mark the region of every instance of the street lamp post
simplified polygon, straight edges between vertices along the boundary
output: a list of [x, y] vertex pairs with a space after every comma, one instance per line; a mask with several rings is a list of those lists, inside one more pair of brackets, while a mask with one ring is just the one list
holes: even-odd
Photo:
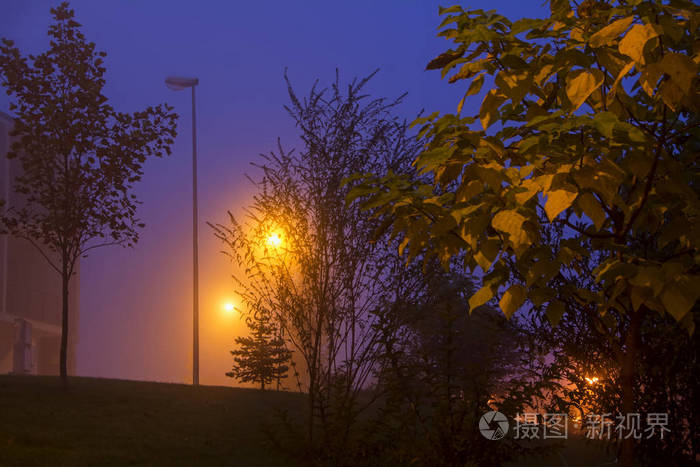
[[166, 87], [176, 91], [183, 90], [189, 87], [192, 91], [192, 141], [193, 145], [192, 150], [192, 163], [193, 211], [193, 385], [199, 385], [199, 342], [198, 309], [198, 227], [197, 176], [197, 149], [196, 128], [195, 95], [195, 87], [199, 82], [198, 78], [168, 77], [165, 79]]

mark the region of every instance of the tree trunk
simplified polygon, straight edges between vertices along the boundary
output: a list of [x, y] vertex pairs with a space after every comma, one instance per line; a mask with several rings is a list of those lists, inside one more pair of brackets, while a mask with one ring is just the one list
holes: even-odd
[[65, 259], [64, 258], [62, 273], [62, 322], [61, 337], [60, 360], [60, 376], [64, 384], [67, 383], [67, 354], [68, 334], [69, 290], [70, 276]]
[[[621, 377], [622, 405], [623, 417], [627, 414], [636, 413], [634, 387], [636, 376], [636, 361], [638, 357], [638, 343], [641, 323], [642, 309], [637, 312], [631, 312], [630, 317], [630, 324], [625, 341], [625, 350], [621, 367]], [[635, 440], [633, 436], [622, 440], [620, 453], [619, 464], [622, 467], [634, 467], [636, 464], [635, 449]]]

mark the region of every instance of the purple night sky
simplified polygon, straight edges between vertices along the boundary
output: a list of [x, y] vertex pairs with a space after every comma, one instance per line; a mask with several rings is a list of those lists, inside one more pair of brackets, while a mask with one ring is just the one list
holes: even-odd
[[[232, 267], [205, 222], [225, 222], [227, 209], [239, 215], [250, 199], [251, 186], [244, 176], [259, 153], [275, 149], [278, 136], [287, 149], [296, 146], [296, 131], [282, 106], [288, 102], [283, 75], [285, 67], [298, 93], [304, 95], [317, 77], [323, 85], [332, 82], [337, 67], [344, 81], [382, 69], [367, 88], [375, 96], [395, 97], [406, 91], [410, 93], [400, 111], [410, 120], [421, 110], [451, 112], [466, 89], [440, 81], [440, 73], [423, 71], [428, 61], [450, 45], [437, 35], [439, 2], [412, 0], [214, 2], [108, 0], [96, 2], [84, 0], [70, 2], [87, 38], [108, 54], [105, 93], [116, 110], [133, 111], [163, 102], [173, 105], [181, 117], [172, 157], [150, 161], [135, 192], [143, 203], [138, 214], [147, 224], [135, 249], [112, 248], [97, 250], [81, 264], [80, 332], [77, 361], [78, 375], [176, 382], [191, 382], [192, 245], [191, 240], [191, 107], [189, 91], [175, 93], [166, 88], [163, 81], [167, 75], [196, 76], [201, 80], [197, 90], [199, 173], [200, 261], [200, 383], [205, 384], [235, 384], [223, 374], [230, 369], [233, 339], [245, 329], [242, 321], [221, 307], [233, 298]], [[24, 54], [43, 51], [48, 46], [46, 32], [51, 19], [49, 9], [59, 1], [4, 0], [0, 9], [0, 36], [14, 40]], [[496, 9], [514, 19], [524, 16], [542, 16], [542, 3], [472, 0], [469, 7]], [[0, 94], [0, 110], [8, 112], [9, 97]]]

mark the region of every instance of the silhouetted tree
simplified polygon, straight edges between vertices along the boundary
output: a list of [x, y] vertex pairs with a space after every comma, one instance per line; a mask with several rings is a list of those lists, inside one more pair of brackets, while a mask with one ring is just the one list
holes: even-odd
[[[228, 245], [230, 255], [245, 273], [238, 281], [238, 290], [248, 309], [273, 313], [301, 363], [303, 384], [309, 403], [305, 442], [307, 457], [336, 465], [353, 463], [353, 433], [359, 416], [370, 402], [360, 398], [371, 380], [380, 352], [373, 310], [389, 306], [410, 289], [401, 282], [404, 266], [394, 244], [388, 246], [385, 240], [374, 242], [379, 220], [361, 209], [361, 202], [346, 203], [346, 196], [354, 184], [344, 182], [354, 174], [381, 170], [406, 171], [421, 146], [408, 132], [406, 123], [391, 114], [401, 100], [391, 101], [367, 96], [364, 89], [371, 76], [342, 87], [338, 79], [327, 89], [314, 88], [303, 100], [289, 87], [290, 105], [287, 109], [299, 129], [303, 147], [298, 153], [281, 149], [264, 157], [260, 167], [262, 174], [247, 223], [242, 225], [232, 215], [228, 226], [216, 225], [216, 235]], [[279, 241], [271, 242], [267, 239], [276, 231]]]
[[412, 307], [401, 311], [390, 326], [400, 327], [402, 331], [390, 330], [381, 341], [385, 347], [382, 369], [378, 374], [379, 387], [384, 401], [370, 439], [379, 446], [376, 454], [388, 465], [433, 465], [437, 466], [498, 465], [521, 456], [542, 454], [545, 449], [536, 449], [508, 437], [496, 443], [485, 438], [479, 431], [479, 420], [484, 413], [494, 409], [513, 416], [541, 401], [540, 391], [546, 387], [546, 381], [529, 373], [537, 356], [516, 320], [509, 321], [495, 309], [483, 306], [470, 312], [468, 301], [474, 290], [472, 279], [457, 267], [447, 270], [430, 260], [424, 270], [421, 299]]
[[23, 197], [5, 211], [0, 219], [3, 232], [29, 240], [62, 278], [62, 325], [60, 373], [64, 381], [67, 375], [68, 309], [69, 284], [79, 258], [95, 248], [110, 245], [133, 246], [138, 240], [137, 228], [143, 226], [136, 217], [137, 200], [131, 192], [132, 185], [141, 178], [143, 165], [147, 157], [168, 154], [176, 132], [176, 115], [168, 105], [161, 105], [131, 114], [114, 111], [101, 91], [105, 83], [104, 52], [95, 52], [95, 44], [86, 40], [67, 3], [51, 9], [55, 22], [49, 27], [50, 47], [46, 52], [25, 58], [11, 40], [3, 39], [0, 48], [0, 79], [8, 94], [17, 98], [9, 107], [15, 113], [13, 136], [17, 137], [7, 157], [19, 159], [23, 172], [14, 179], [14, 191]]
[[232, 371], [226, 373], [227, 376], [235, 378], [243, 382], [252, 382], [260, 385], [262, 391], [273, 382], [277, 381], [277, 389], [280, 389], [280, 381], [286, 377], [289, 369], [287, 365], [291, 357], [291, 353], [286, 347], [285, 340], [279, 335], [279, 330], [268, 313], [258, 313], [253, 317], [247, 317], [246, 322], [252, 334], [248, 337], [239, 337], [234, 340], [241, 348], [230, 352], [234, 357], [234, 365]]

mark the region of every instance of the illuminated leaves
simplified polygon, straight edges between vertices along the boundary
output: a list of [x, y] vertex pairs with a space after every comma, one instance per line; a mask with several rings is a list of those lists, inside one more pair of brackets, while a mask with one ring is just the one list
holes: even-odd
[[504, 293], [499, 303], [501, 309], [508, 319], [522, 306], [527, 296], [526, 288], [518, 284], [514, 284]]
[[609, 45], [622, 33], [627, 30], [634, 20], [634, 17], [630, 16], [613, 22], [592, 35], [589, 42], [592, 47], [599, 47]]
[[498, 107], [507, 99], [503, 95], [499, 94], [497, 90], [493, 89], [488, 92], [483, 101], [479, 113], [482, 126], [485, 130], [494, 123], [498, 116]]
[[659, 34], [654, 26], [650, 24], [646, 24], [642, 25], [638, 24], [633, 26], [620, 42], [618, 48], [620, 53], [628, 56], [638, 63], [645, 64], [644, 49], [649, 40], [658, 36]]
[[470, 312], [480, 306], [484, 304], [494, 297], [495, 291], [490, 283], [487, 283], [473, 295], [469, 300], [469, 304]]
[[570, 111], [572, 112], [579, 108], [594, 91], [600, 87], [603, 82], [604, 76], [602, 72], [595, 70], [576, 70], [567, 77], [566, 93], [572, 105]]
[[529, 240], [527, 233], [523, 228], [523, 223], [525, 222], [526, 218], [515, 210], [499, 211], [493, 218], [491, 224], [496, 229], [507, 234], [509, 239], [516, 247], [523, 244], [526, 244]]
[[[579, 301], [603, 312], [610, 307], [622, 314], [637, 310], [663, 312], [670, 306], [674, 315], [682, 318], [694, 296], [672, 297], [682, 273], [652, 281], [647, 277], [668, 258], [684, 257], [686, 272], [697, 259], [700, 222], [699, 201], [695, 181], [700, 178], [694, 156], [698, 147], [698, 29], [688, 26], [700, 23], [700, 10], [686, 2], [682, 8], [665, 3], [653, 3], [654, 15], [649, 15], [650, 1], [617, 3], [614, 11], [574, 16], [567, 0], [553, 5], [550, 19], [494, 22], [488, 13], [457, 11], [444, 25], [443, 35], [454, 42], [454, 50], [465, 50], [458, 63], [462, 78], [474, 77], [466, 89], [464, 99], [485, 93], [477, 116], [481, 129], [447, 114], [425, 123], [422, 134], [428, 138], [425, 154], [433, 167], [422, 173], [440, 184], [422, 180], [420, 189], [452, 192], [455, 196], [443, 199], [440, 214], [430, 217], [409, 209], [388, 207], [387, 212], [402, 219], [402, 225], [442, 223], [444, 214], [449, 212], [464, 243], [461, 247], [438, 235], [415, 236], [424, 253], [455, 251], [464, 254], [466, 267], [488, 269], [494, 282], [477, 293], [473, 302], [481, 304], [507, 289], [502, 305], [509, 314], [523, 294], [513, 284], [524, 284], [531, 304], [544, 309], [552, 322], [558, 322], [571, 298], [558, 281], [565, 282], [595, 268], [596, 285], [590, 291], [576, 286]], [[446, 62], [443, 72], [458, 65]], [[547, 235], [559, 231], [563, 238]]]
[[571, 191], [564, 189], [560, 189], [548, 192], [547, 193], [547, 200], [545, 206], [545, 211], [551, 223], [562, 211], [563, 211], [571, 206], [578, 195], [576, 191]]

